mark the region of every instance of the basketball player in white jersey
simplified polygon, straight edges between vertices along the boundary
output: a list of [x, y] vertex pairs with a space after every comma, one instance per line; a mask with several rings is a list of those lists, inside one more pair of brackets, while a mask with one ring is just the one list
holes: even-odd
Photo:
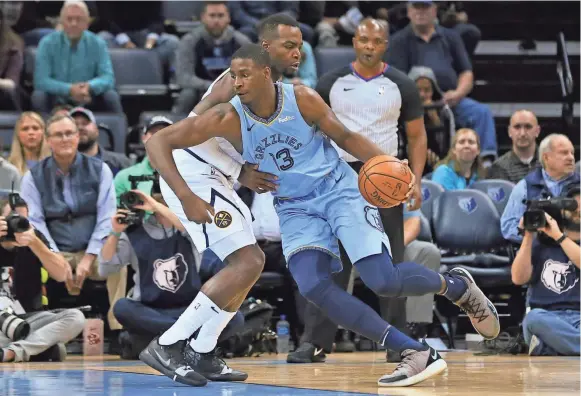
[[[252, 230], [252, 216], [248, 208], [237, 195], [233, 188], [234, 180], [259, 193], [276, 190], [275, 176], [257, 171], [257, 165], [245, 164], [240, 154], [224, 139], [214, 138], [200, 145], [172, 152], [180, 173], [192, 191], [200, 198], [197, 204], [206, 209], [206, 216], [190, 218], [184, 212], [181, 200], [164, 181], [160, 180], [161, 190], [167, 204], [180, 219], [196, 246], [201, 250], [210, 249], [227, 264], [225, 268], [205, 283], [195, 299], [172, 327], [158, 338], [154, 339], [140, 355], [142, 361], [175, 381], [193, 386], [204, 386], [208, 380], [219, 381], [245, 381], [247, 374], [230, 368], [213, 354], [219, 335], [236, 312], [261, 274], [264, 263], [264, 255], [258, 246]], [[285, 71], [296, 72], [300, 64], [302, 37], [297, 21], [286, 14], [276, 14], [264, 19], [259, 26], [260, 44], [268, 51], [272, 60], [273, 80], [279, 80]], [[234, 95], [233, 82], [227, 69], [209, 88], [202, 100], [188, 117], [196, 116], [220, 103], [228, 103]]]

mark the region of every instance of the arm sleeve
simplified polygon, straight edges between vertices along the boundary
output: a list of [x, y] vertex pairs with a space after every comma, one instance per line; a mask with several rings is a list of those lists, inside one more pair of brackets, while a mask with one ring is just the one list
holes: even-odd
[[48, 40], [51, 36], [47, 36], [40, 41], [35, 59], [34, 84], [34, 89], [58, 96], [68, 97], [72, 84], [57, 80], [52, 77], [51, 64], [52, 66], [51, 57], [51, 51], [55, 49], [52, 49]]
[[98, 38], [99, 58], [97, 69], [97, 76], [88, 82], [92, 93], [96, 95], [100, 95], [109, 90], [113, 89], [115, 82], [113, 69], [111, 60], [106, 43], [102, 39]]
[[100, 252], [98, 257], [99, 263], [99, 275], [104, 277], [120, 271], [125, 266], [129, 264], [133, 265], [137, 265], [138, 261], [137, 257], [128, 237], [125, 233], [122, 233], [118, 241], [116, 254], [108, 261], [103, 259]]
[[526, 181], [523, 179], [517, 183], [512, 191], [506, 206], [502, 214], [500, 223], [502, 234], [504, 238], [513, 242], [520, 243], [522, 240], [522, 236], [518, 235], [518, 231], [517, 228], [521, 218], [526, 210], [526, 205], [522, 202], [527, 196], [527, 192]]
[[472, 66], [467, 52], [464, 44], [459, 34], [452, 30], [449, 29], [445, 32], [449, 42], [453, 58], [453, 64], [455, 71], [459, 74], [466, 71], [472, 71]]

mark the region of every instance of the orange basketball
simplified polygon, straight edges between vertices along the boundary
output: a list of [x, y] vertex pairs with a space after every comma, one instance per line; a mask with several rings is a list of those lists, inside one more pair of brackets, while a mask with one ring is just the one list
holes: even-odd
[[396, 206], [403, 202], [409, 190], [409, 185], [412, 180], [412, 174], [410, 168], [395, 157], [386, 155], [377, 156], [367, 161], [360, 170], [358, 179], [359, 189], [366, 201], [375, 206], [382, 208], [388, 208]]

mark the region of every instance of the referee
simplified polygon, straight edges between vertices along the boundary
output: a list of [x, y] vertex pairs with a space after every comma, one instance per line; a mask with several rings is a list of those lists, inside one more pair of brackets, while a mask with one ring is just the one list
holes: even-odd
[[[372, 19], [365, 19], [359, 25], [353, 39], [356, 60], [349, 65], [330, 72], [320, 78], [316, 90], [332, 109], [338, 118], [349, 130], [364, 135], [390, 155], [397, 156], [399, 147], [398, 126], [404, 127], [407, 137], [410, 166], [416, 178], [416, 184], [411, 200], [407, 205], [411, 211], [421, 206], [421, 179], [427, 155], [427, 143], [422, 102], [415, 84], [407, 75], [381, 61], [387, 49], [388, 28], [387, 23]], [[288, 363], [308, 363], [325, 361], [324, 351], [330, 352], [337, 327], [310, 302], [305, 309], [305, 330], [299, 348], [287, 357]], [[403, 222], [403, 206], [379, 210], [385, 231], [389, 238], [393, 263], [403, 262], [404, 243]], [[405, 331], [405, 298], [379, 298], [382, 318]], [[353, 265], [340, 245], [343, 271], [335, 275], [334, 281], [346, 289]], [[346, 160], [357, 173], [364, 164], [339, 148], [341, 157]]]

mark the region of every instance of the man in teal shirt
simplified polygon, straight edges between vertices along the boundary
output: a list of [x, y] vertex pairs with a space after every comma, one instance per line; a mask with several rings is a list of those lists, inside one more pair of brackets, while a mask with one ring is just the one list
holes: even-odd
[[87, 30], [89, 23], [89, 14], [86, 4], [81, 1], [66, 2], [61, 10], [60, 19], [62, 26], [62, 31], [56, 31], [46, 36], [40, 41], [35, 59], [34, 90], [32, 97], [32, 105], [35, 110], [42, 113], [49, 113], [56, 104], [68, 103], [92, 108], [96, 110], [121, 113], [122, 109], [119, 95], [114, 89], [114, 78], [112, 66], [106, 43], [100, 38]]
[[[154, 171], [146, 155], [141, 162], [122, 170], [115, 176], [114, 181], [116, 195], [118, 202], [120, 196], [124, 193], [131, 190], [131, 184], [129, 180], [129, 176], [134, 176], [153, 175]], [[158, 131], [168, 126], [173, 124], [173, 122], [164, 116], [153, 116], [145, 126], [142, 138], [144, 145], [148, 139]], [[137, 183], [137, 189], [150, 196], [153, 183], [153, 181]]]

